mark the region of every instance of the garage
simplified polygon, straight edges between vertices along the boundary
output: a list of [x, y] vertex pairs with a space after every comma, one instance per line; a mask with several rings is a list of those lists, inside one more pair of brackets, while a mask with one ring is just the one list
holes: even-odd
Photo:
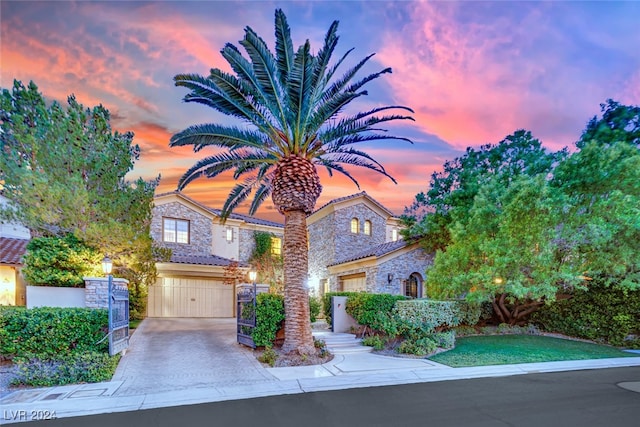
[[224, 285], [222, 281], [209, 278], [179, 277], [159, 277], [155, 286], [149, 287], [148, 300], [148, 317], [204, 317], [217, 318], [234, 317], [234, 294], [232, 286]]
[[341, 290], [351, 292], [366, 291], [366, 277], [365, 273], [360, 273], [346, 276], [342, 276], [338, 279], [341, 285]]

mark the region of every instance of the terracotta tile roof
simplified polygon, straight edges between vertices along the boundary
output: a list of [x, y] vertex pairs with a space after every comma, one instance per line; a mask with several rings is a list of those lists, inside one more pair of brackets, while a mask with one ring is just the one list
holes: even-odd
[[18, 265], [22, 265], [22, 258], [26, 251], [26, 247], [29, 241], [30, 240], [23, 239], [0, 237], [0, 264]]
[[324, 205], [312, 212], [315, 213], [333, 204], [337, 204], [341, 202], [353, 199], [360, 197], [367, 197], [370, 201], [389, 214], [389, 216], [395, 217], [396, 215], [387, 208], [381, 204], [376, 200], [366, 193], [366, 190], [358, 193], [334, 199], [328, 202]]
[[[283, 228], [284, 226], [283, 224], [254, 217], [235, 213], [232, 213], [229, 218], [245, 221], [245, 222], [255, 224]], [[221, 216], [221, 210], [217, 209], [211, 208], [187, 196], [183, 193], [179, 191], [174, 191], [172, 192], [162, 193], [155, 196], [157, 198], [173, 194], [178, 195], [183, 198], [205, 210], [210, 212], [217, 216]]]
[[[170, 262], [174, 263], [185, 264], [201, 265], [216, 266], [228, 266], [232, 261], [232, 260], [218, 256], [213, 255], [207, 256], [188, 256], [172, 255]], [[247, 263], [240, 262], [239, 265], [241, 267], [247, 267]]]
[[377, 257], [381, 257], [387, 254], [403, 248], [413, 243], [401, 239], [394, 242], [387, 242], [382, 244], [363, 251], [354, 255], [351, 255], [332, 264], [329, 266], [337, 265], [370, 257], [374, 256]]

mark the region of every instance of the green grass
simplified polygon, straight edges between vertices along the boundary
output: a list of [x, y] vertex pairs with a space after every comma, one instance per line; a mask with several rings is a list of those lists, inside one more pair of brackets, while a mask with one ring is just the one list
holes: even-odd
[[142, 321], [143, 320], [130, 320], [129, 323], [129, 328], [132, 329], [136, 329]]
[[637, 357], [637, 354], [625, 352], [616, 348], [589, 343], [542, 336], [520, 335], [500, 335], [498, 336], [478, 336], [458, 338], [454, 349], [435, 355], [429, 359], [439, 363], [453, 367], [481, 366], [541, 362], [575, 360], [627, 357]]

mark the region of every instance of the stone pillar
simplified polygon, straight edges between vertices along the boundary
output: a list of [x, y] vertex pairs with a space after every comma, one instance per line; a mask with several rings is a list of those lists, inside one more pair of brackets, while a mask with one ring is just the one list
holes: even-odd
[[[85, 304], [87, 308], [99, 308], [108, 309], [108, 278], [104, 277], [97, 278], [95, 277], [84, 277], [85, 285]], [[113, 283], [128, 287], [128, 280], [121, 278], [113, 278]]]

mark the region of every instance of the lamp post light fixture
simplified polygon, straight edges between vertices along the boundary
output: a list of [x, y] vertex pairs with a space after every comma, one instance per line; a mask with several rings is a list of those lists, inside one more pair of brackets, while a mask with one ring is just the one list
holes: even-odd
[[102, 268], [103, 272], [105, 275], [109, 275], [111, 274], [113, 265], [111, 259], [107, 256], [106, 255], [102, 261]]

